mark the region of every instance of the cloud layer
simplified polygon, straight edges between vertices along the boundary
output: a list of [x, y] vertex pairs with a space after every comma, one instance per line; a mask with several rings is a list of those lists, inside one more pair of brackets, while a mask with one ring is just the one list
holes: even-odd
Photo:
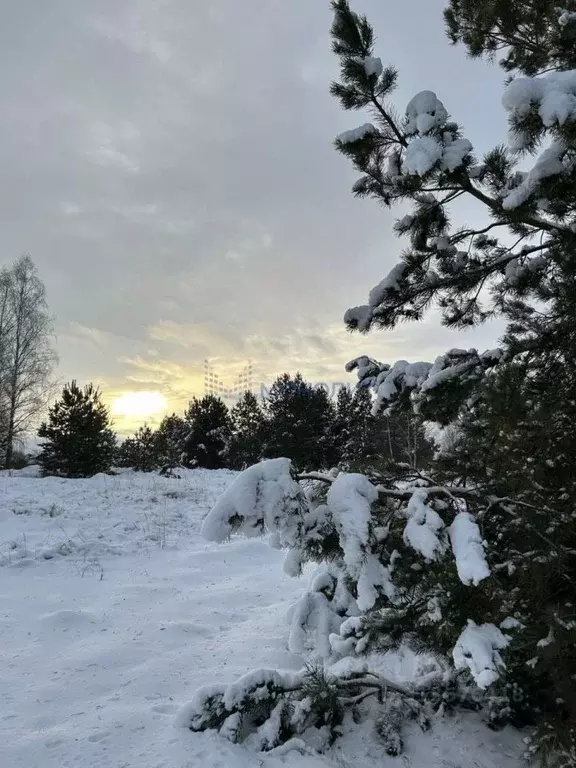
[[[0, 229], [5, 260], [30, 251], [45, 278], [51, 307], [57, 318], [62, 377], [99, 381], [113, 396], [131, 388], [158, 388], [176, 405], [202, 389], [204, 357], [215, 357], [225, 366], [252, 358], [262, 379], [296, 368], [315, 380], [339, 379], [346, 359], [365, 351], [380, 357], [432, 356], [455, 342], [434, 324], [363, 339], [348, 336], [340, 324], [345, 308], [364, 301], [368, 291], [391, 267], [401, 246], [392, 233], [393, 213], [351, 198], [352, 170], [332, 148], [332, 136], [358, 123], [359, 115], [343, 114], [328, 94], [328, 83], [338, 72], [329, 44], [330, 8], [325, 0], [271, 0], [191, 2], [187, 0], [63, 0], [57, 3], [31, 0], [7, 7], [0, 35], [4, 64], [0, 76], [0, 118], [5, 129], [0, 148], [3, 182], [0, 192]], [[423, 0], [386, 8], [377, 0], [359, 0], [355, 5], [372, 19], [379, 35], [378, 54], [397, 65], [401, 73], [398, 104], [401, 109], [417, 89], [432, 88], [469, 129], [468, 135], [482, 150], [502, 137], [487, 121], [499, 108], [500, 76], [448, 46], [442, 31], [441, 9]], [[492, 345], [494, 331], [486, 328], [477, 338]], [[463, 218], [475, 216], [474, 210], [462, 208]]]

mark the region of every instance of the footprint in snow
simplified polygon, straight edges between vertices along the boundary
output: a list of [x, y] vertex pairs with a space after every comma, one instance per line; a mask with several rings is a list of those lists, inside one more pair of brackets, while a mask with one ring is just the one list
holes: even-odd
[[191, 621], [171, 621], [163, 624], [160, 628], [161, 631], [166, 631], [176, 633], [182, 633], [204, 637], [211, 637], [214, 633], [210, 627]]
[[106, 731], [100, 731], [93, 734], [88, 737], [88, 741], [92, 742], [93, 743], [98, 742], [110, 735], [110, 731], [104, 730]]
[[69, 629], [83, 626], [87, 624], [93, 624], [96, 620], [94, 614], [88, 611], [65, 609], [45, 614], [39, 617], [44, 625], [53, 629], [61, 629], [63, 632]]
[[151, 708], [153, 712], [161, 714], [166, 714], [171, 715], [175, 714], [179, 707], [174, 704], [167, 703], [165, 704], [161, 704], [155, 705]]

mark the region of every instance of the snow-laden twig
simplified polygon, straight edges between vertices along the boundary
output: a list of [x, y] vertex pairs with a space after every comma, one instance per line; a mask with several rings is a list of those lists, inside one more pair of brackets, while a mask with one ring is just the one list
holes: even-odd
[[[460, 497], [465, 498], [478, 496], [479, 494], [477, 489], [462, 487], [434, 486], [421, 486], [429, 496], [447, 496], [453, 499]], [[381, 485], [376, 486], [379, 495], [394, 498], [401, 500], [409, 500], [412, 496], [414, 492], [414, 488], [403, 490], [388, 488]]]
[[377, 675], [372, 675], [373, 679], [368, 677], [344, 679], [337, 682], [338, 687], [364, 687], [377, 689], [381, 691], [393, 691], [404, 696], [413, 696], [416, 691], [414, 688], [410, 688]]
[[335, 477], [318, 472], [309, 472], [297, 476], [297, 480], [300, 481], [311, 480], [323, 482], [330, 484], [332, 484], [336, 478]]

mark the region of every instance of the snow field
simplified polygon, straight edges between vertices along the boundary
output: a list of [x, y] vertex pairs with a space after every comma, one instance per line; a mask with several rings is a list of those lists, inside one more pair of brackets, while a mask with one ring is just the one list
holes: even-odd
[[[243, 768], [250, 766], [305, 768], [381, 767], [508, 768], [518, 765], [519, 736], [512, 731], [492, 734], [474, 716], [460, 717], [436, 725], [431, 734], [407, 733], [407, 754], [401, 758], [387, 758], [372, 737], [370, 724], [346, 728], [345, 736], [327, 756], [289, 753], [273, 755], [255, 754], [212, 733], [196, 734], [175, 726], [177, 713], [201, 685], [232, 682], [252, 669], [264, 667], [298, 671], [303, 660], [287, 650], [286, 610], [299, 598], [307, 580], [291, 579], [282, 572], [283, 553], [271, 549], [265, 540], [236, 538], [222, 545], [208, 544], [199, 536], [202, 519], [235, 476], [232, 472], [195, 470], [175, 479], [129, 472], [116, 477], [100, 476], [86, 480], [27, 477], [30, 472], [0, 475], [0, 660], [0, 767], [5, 768]], [[389, 674], [407, 679], [419, 664], [409, 653], [390, 659]]]

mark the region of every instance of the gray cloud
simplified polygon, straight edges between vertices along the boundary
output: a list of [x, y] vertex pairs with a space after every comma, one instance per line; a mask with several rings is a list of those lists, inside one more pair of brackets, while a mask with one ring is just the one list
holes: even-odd
[[[231, 361], [253, 357], [267, 375], [290, 367], [321, 378], [339, 372], [349, 356], [368, 350], [379, 357], [433, 355], [454, 344], [454, 337], [433, 322], [365, 338], [347, 336], [339, 323], [346, 307], [365, 301], [368, 289], [393, 265], [401, 246], [390, 230], [395, 214], [351, 197], [352, 170], [332, 149], [332, 136], [358, 122], [359, 116], [342, 113], [326, 91], [337, 70], [329, 45], [330, 9], [326, 0], [270, 0], [193, 2], [182, 0], [63, 0], [57, 3], [28, 0], [7, 7], [0, 34], [4, 65], [0, 73], [3, 183], [0, 192], [0, 229], [5, 260], [30, 251], [46, 281], [52, 310], [57, 315], [62, 377], [97, 378], [113, 392], [146, 386], [159, 388], [177, 401], [188, 388], [201, 386], [201, 367], [205, 355]], [[397, 103], [401, 108], [417, 89], [435, 88], [452, 113], [467, 125], [469, 138], [483, 150], [503, 138], [492, 118], [499, 108], [500, 75], [449, 46], [443, 35], [440, 6], [423, 0], [390, 8], [375, 0], [358, 0], [357, 7], [371, 17], [379, 35], [378, 54], [397, 65], [401, 74]], [[473, 338], [493, 344], [494, 329], [486, 328]], [[463, 219], [479, 215], [472, 207], [462, 206]]]

